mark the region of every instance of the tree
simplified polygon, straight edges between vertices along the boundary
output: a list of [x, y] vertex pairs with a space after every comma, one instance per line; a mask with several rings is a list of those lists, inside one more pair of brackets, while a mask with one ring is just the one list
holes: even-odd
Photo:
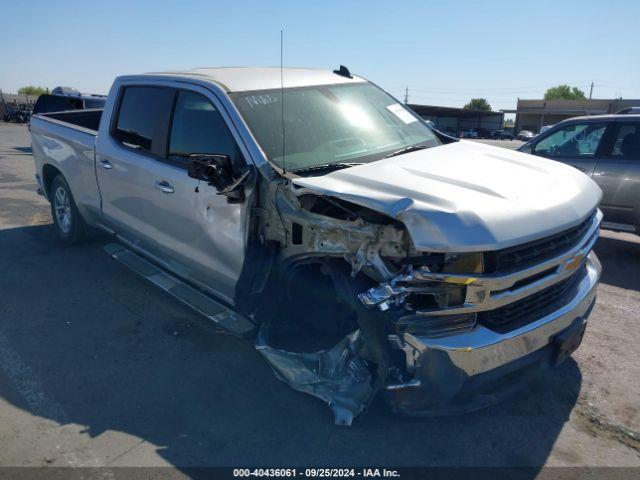
[[560, 99], [571, 100], [578, 100], [586, 98], [584, 92], [576, 87], [571, 87], [565, 84], [563, 84], [558, 86], [547, 89], [547, 90], [544, 96], [544, 100], [556, 100]]
[[485, 98], [472, 98], [470, 102], [466, 104], [463, 108], [468, 110], [491, 111], [491, 106]]
[[38, 96], [42, 94], [46, 93], [46, 89], [42, 87], [37, 87], [33, 86], [29, 85], [31, 86], [26, 86], [21, 88], [18, 90], [18, 94], [28, 96]]

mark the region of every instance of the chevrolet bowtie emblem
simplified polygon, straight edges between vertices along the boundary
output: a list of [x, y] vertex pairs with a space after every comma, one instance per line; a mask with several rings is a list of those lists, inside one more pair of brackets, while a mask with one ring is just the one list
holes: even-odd
[[577, 254], [571, 259], [569, 260], [565, 263], [565, 270], [575, 270], [582, 262], [584, 258], [584, 254], [581, 252]]

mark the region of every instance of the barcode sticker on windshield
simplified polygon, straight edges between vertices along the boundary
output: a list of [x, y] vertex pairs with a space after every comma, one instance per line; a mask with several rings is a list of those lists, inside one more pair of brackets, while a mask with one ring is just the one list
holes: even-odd
[[408, 124], [417, 121], [417, 118], [412, 115], [403, 107], [399, 104], [393, 104], [386, 107], [386, 108], [400, 119], [406, 124]]

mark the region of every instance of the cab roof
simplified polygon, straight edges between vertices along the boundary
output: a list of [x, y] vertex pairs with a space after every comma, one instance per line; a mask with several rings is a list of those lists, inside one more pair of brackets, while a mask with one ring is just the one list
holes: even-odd
[[[188, 78], [198, 78], [202, 80], [208, 80], [217, 84], [228, 92], [236, 92], [277, 89], [281, 88], [281, 67], [221, 67], [219, 68], [198, 68], [186, 71], [153, 72], [148, 75], [164, 75]], [[320, 85], [356, 83], [366, 82], [363, 78], [355, 76], [351, 78], [337, 74], [329, 70], [305, 68], [292, 68], [288, 67], [282, 69], [283, 88], [289, 88]]]

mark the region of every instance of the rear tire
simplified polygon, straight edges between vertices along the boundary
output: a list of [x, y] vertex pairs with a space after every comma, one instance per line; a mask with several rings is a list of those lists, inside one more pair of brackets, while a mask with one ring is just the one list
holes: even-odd
[[81, 243], [86, 238], [84, 222], [78, 210], [70, 189], [66, 181], [60, 173], [52, 180], [49, 191], [54, 228], [58, 239], [64, 243], [70, 245]]

